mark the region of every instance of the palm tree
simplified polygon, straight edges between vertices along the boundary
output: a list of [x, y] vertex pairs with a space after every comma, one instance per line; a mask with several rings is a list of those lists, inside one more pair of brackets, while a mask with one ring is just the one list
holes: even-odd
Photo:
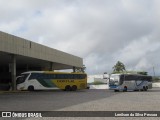
[[76, 68], [75, 71], [77, 72], [81, 72], [85, 73], [86, 67], [84, 64], [82, 68]]
[[125, 66], [122, 62], [118, 61], [116, 64], [115, 66], [114, 64], [113, 71], [115, 73], [116, 73], [119, 72], [117, 73], [121, 72], [125, 71], [125, 69], [126, 71]]

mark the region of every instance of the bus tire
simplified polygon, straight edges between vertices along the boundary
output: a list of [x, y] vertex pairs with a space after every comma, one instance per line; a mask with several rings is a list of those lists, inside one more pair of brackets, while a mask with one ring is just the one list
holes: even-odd
[[34, 86], [29, 86], [28, 89], [28, 91], [34, 91]]
[[72, 91], [76, 91], [77, 90], [77, 86], [75, 85], [72, 86]]
[[65, 86], [65, 91], [71, 91], [71, 87], [68, 85]]
[[119, 92], [119, 90], [114, 90], [114, 92]]
[[147, 91], [146, 87], [144, 85], [143, 87], [143, 91]]
[[127, 86], [124, 86], [123, 92], [127, 92]]

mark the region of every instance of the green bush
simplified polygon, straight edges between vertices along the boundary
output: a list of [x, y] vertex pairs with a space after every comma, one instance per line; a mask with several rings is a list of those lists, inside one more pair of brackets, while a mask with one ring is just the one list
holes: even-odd
[[154, 82], [160, 82], [160, 78], [158, 77], [153, 77], [152, 80]]

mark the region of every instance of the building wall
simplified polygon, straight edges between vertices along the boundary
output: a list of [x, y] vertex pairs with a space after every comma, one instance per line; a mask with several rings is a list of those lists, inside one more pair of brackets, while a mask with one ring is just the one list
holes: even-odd
[[83, 62], [82, 58], [66, 53], [61, 51], [44, 46], [40, 44], [29, 41], [22, 38], [17, 37], [3, 32], [0, 32], [0, 51], [10, 53], [16, 54], [29, 57], [35, 58], [47, 61], [59, 63], [63, 64], [77, 67], [81, 67], [83, 66]]

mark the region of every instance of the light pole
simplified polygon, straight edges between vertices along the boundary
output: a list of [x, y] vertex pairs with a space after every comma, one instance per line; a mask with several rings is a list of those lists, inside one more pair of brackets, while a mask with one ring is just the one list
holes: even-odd
[[153, 65], [153, 74], [155, 78], [155, 70]]

